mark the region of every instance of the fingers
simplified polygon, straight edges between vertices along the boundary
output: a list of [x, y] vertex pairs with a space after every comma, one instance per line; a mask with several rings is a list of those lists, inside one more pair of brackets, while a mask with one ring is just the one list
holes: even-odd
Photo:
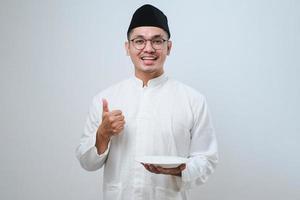
[[122, 115], [122, 111], [120, 110], [113, 110], [109, 113], [114, 116]]
[[115, 122], [112, 126], [112, 130], [113, 134], [118, 134], [119, 133], [124, 129], [125, 121], [122, 122], [116, 123]]
[[122, 113], [122, 111], [120, 110], [114, 110], [110, 112], [108, 106], [108, 101], [106, 99], [102, 99], [102, 106], [103, 112], [109, 113], [107, 112], [109, 112], [113, 115], [121, 115]]
[[183, 164], [175, 168], [167, 168], [157, 167], [157, 169], [160, 173], [164, 174], [175, 175], [180, 175], [182, 171], [186, 168], [185, 164]]
[[112, 110], [114, 111], [107, 112], [103, 112], [103, 115], [101, 116], [105, 117], [109, 117], [120, 116], [124, 115], [122, 113], [122, 111], [118, 110]]
[[118, 132], [122, 130], [123, 130], [125, 123], [124, 116], [122, 115], [118, 116], [111, 116], [108, 118], [108, 122], [110, 125], [110, 126], [114, 133]]
[[102, 99], [103, 112], [109, 112], [108, 103], [109, 102], [105, 99]]
[[109, 115], [109, 121], [112, 123], [122, 121], [124, 121], [125, 117], [121, 114], [122, 115]]
[[157, 174], [176, 175], [174, 176], [176, 176], [180, 175], [182, 171], [187, 167], [185, 166], [187, 165], [183, 164], [175, 168], [164, 168], [157, 166], [155, 166], [151, 164], [146, 164], [142, 163], [145, 168], [146, 169], [151, 172]]
[[142, 164], [145, 168], [146, 169], [150, 172], [152, 173], [159, 174], [160, 174], [160, 172], [154, 165], [150, 164], [146, 164], [142, 163]]

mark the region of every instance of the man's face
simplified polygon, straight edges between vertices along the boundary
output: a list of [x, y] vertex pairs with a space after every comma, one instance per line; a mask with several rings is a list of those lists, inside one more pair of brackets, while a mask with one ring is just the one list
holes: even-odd
[[[144, 26], [140, 27], [134, 28], [129, 36], [129, 41], [125, 43], [125, 46], [127, 53], [130, 57], [135, 67], [135, 72], [137, 76], [141, 75], [142, 76], [148, 76], [146, 75], [155, 76], [160, 76], [163, 72], [163, 68], [166, 57], [170, 52], [172, 44], [171, 41], [164, 41], [161, 46], [162, 48], [157, 49], [153, 48], [150, 40], [156, 39], [160, 39], [167, 40], [168, 36], [166, 32], [162, 29], [157, 27]], [[145, 47], [139, 50], [134, 45], [134, 39], [143, 39], [147, 40]]]

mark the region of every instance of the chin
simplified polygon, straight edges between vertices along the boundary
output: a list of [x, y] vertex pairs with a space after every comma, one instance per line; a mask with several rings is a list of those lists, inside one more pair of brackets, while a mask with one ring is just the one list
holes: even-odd
[[139, 69], [140, 71], [145, 72], [149, 72], [147, 73], [151, 72], [154, 72], [160, 70], [155, 66], [151, 65], [147, 66], [148, 65], [142, 65], [144, 66], [140, 66]]
[[159, 69], [155, 68], [143, 68], [141, 71], [145, 73], [155, 73], [161, 71]]
[[136, 65], [139, 67], [135, 67], [138, 72], [146, 74], [154, 74], [161, 73], [161, 71], [163, 71], [162, 67], [155, 64], [153, 65], [146, 65], [143, 63], [138, 64], [140, 65]]

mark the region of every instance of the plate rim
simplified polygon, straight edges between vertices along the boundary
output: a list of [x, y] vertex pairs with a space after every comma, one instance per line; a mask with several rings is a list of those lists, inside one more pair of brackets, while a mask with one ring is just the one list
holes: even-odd
[[[141, 156], [143, 155], [139, 156], [136, 156], [135, 159], [137, 162], [142, 163], [158, 165], [168, 165], [181, 164], [185, 164], [188, 160], [189, 159], [185, 157], [175, 156], [167, 156], [151, 155], [149, 156], [145, 155]], [[171, 162], [143, 162], [143, 157], [145, 158], [149, 157], [150, 158], [160, 157], [161, 158], [165, 157], [168, 158], [177, 158], [178, 160], [179, 161]]]

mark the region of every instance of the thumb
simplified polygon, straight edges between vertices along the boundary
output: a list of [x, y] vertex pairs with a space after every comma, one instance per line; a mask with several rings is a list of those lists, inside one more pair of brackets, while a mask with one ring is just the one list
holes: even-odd
[[102, 99], [103, 111], [104, 112], [109, 112], [108, 103], [109, 102], [105, 99]]

